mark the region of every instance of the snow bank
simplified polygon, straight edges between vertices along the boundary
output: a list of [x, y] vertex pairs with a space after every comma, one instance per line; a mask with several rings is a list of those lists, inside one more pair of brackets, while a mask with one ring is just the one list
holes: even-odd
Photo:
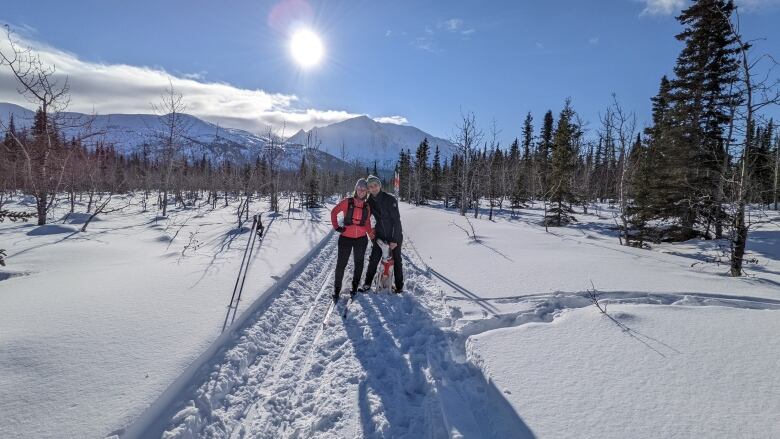
[[488, 332], [474, 337], [469, 342], [469, 358], [482, 369], [506, 396], [518, 414], [537, 437], [608, 438], [643, 437], [685, 438], [694, 437], [744, 437], [767, 438], [780, 436], [780, 337], [780, 311], [717, 307], [634, 305], [613, 305], [607, 310], [631, 330], [623, 330], [593, 307], [567, 311], [551, 323], [536, 323]]
[[[156, 212], [141, 212], [137, 206], [99, 218], [82, 234], [69, 225], [55, 224], [39, 227], [26, 223], [0, 223], [0, 240], [8, 255], [8, 267], [0, 271], [0, 413], [0, 437], [102, 437], [132, 422], [186, 370], [219, 337], [248, 233], [235, 231], [235, 206], [221, 207], [215, 209], [173, 209], [167, 219], [155, 218]], [[276, 218], [260, 251], [254, 257], [238, 312], [239, 316], [325, 236], [330, 227], [315, 210]], [[265, 205], [254, 203], [253, 210], [266, 210]]]

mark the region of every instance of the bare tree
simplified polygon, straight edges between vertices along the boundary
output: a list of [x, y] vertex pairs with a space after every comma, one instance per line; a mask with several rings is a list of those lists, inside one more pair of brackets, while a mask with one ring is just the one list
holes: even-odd
[[152, 105], [153, 111], [158, 115], [161, 129], [155, 133], [160, 149], [160, 156], [163, 172], [160, 199], [160, 204], [162, 208], [162, 216], [167, 216], [168, 196], [171, 189], [171, 179], [174, 167], [187, 140], [187, 133], [191, 127], [191, 123], [184, 113], [186, 106], [183, 100], [183, 95], [177, 92], [170, 80], [168, 88], [162, 94], [158, 103]]
[[618, 147], [617, 176], [616, 182], [622, 230], [624, 235], [621, 241], [626, 245], [630, 245], [629, 238], [629, 231], [627, 207], [629, 202], [628, 197], [628, 184], [630, 172], [628, 158], [631, 147], [631, 143], [636, 135], [636, 117], [634, 112], [627, 113], [618, 100], [614, 92], [612, 95], [613, 101], [608, 113], [614, 128]]
[[267, 131], [266, 142], [264, 150], [264, 156], [267, 168], [268, 190], [270, 197], [270, 207], [275, 213], [279, 213], [279, 198], [281, 187], [281, 182], [282, 174], [281, 169], [284, 156], [283, 139], [274, 132], [273, 128], [269, 126]]
[[459, 170], [458, 181], [460, 196], [460, 202], [459, 209], [460, 215], [465, 216], [469, 201], [473, 193], [474, 183], [473, 172], [473, 156], [484, 135], [482, 131], [477, 128], [475, 116], [472, 112], [465, 113], [461, 112], [461, 120], [456, 126], [456, 130], [452, 138], [452, 142], [454, 145], [454, 153], [459, 156], [461, 161]]
[[778, 189], [780, 177], [780, 134], [775, 139], [775, 154], [774, 173], [773, 194], [774, 210], [778, 210]]
[[753, 41], [745, 41], [740, 33], [739, 12], [735, 10], [736, 24], [724, 11], [720, 10], [726, 19], [737, 42], [739, 53], [739, 61], [742, 72], [740, 79], [743, 87], [742, 94], [744, 98], [743, 109], [744, 114], [745, 132], [739, 169], [735, 180], [734, 197], [734, 211], [732, 223], [731, 251], [730, 260], [730, 272], [732, 276], [741, 276], [743, 272], [744, 257], [750, 224], [746, 220], [746, 210], [748, 191], [753, 170], [751, 152], [753, 145], [753, 127], [756, 121], [756, 113], [766, 106], [780, 104], [780, 91], [778, 87], [780, 80], [770, 80], [767, 74], [757, 78], [754, 69], [761, 61], [768, 60], [774, 65], [778, 64], [772, 58], [765, 55], [751, 60], [751, 50]]
[[67, 76], [61, 81], [57, 78], [55, 66], [46, 65], [31, 48], [24, 48], [19, 46], [8, 26], [5, 27], [10, 50], [0, 50], [0, 67], [8, 67], [16, 81], [18, 92], [37, 107], [37, 111], [32, 136], [23, 138], [4, 126], [22, 155], [25, 163], [26, 185], [36, 201], [36, 207], [39, 225], [45, 225], [48, 212], [61, 185], [68, 156], [62, 153], [62, 146], [52, 117], [66, 108], [69, 102], [69, 88]]

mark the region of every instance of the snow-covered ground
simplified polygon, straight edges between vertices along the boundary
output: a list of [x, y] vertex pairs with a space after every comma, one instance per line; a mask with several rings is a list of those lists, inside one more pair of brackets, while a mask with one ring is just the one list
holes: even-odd
[[515, 328], [501, 329], [476, 336], [469, 342], [469, 356], [503, 393], [537, 437], [606, 438], [780, 438], [780, 340], [777, 336], [780, 303], [751, 304], [767, 310], [745, 309], [738, 303], [731, 305], [720, 303], [710, 306], [690, 306], [683, 303], [675, 305], [611, 305], [606, 309], [625, 327], [620, 327], [592, 306], [564, 311], [551, 323], [531, 323]]
[[413, 239], [413, 243], [446, 289], [449, 303], [464, 314], [464, 319], [477, 319], [510, 313], [517, 307], [524, 307], [526, 296], [579, 293], [595, 287], [598, 291], [637, 295], [657, 293], [751, 296], [780, 300], [780, 214], [770, 213], [771, 223], [764, 223], [751, 232], [746, 258], [757, 257], [759, 264], [746, 264], [749, 277], [733, 278], [728, 276], [728, 263], [706, 262], [727, 257], [719, 254], [719, 246], [728, 244], [702, 240], [656, 246], [649, 250], [620, 246], [611, 214], [601, 209], [602, 218], [596, 215], [577, 215], [580, 221], [569, 227], [550, 228], [548, 233], [539, 223], [544, 214], [541, 208], [520, 210], [514, 215], [507, 211], [496, 216], [493, 222], [488, 220], [486, 214], [475, 220], [471, 211], [468, 218], [479, 240], [470, 240], [460, 226], [471, 232], [471, 228], [466, 219], [453, 211], [429, 207], [416, 207], [403, 204], [404, 229]]
[[[775, 212], [751, 234], [749, 277], [728, 278], [715, 240], [662, 245], [646, 250], [619, 246], [610, 214], [581, 216], [573, 227], [543, 230], [539, 208], [499, 214], [494, 221], [470, 218], [478, 239], [466, 237], [472, 226], [456, 213], [439, 207], [402, 206], [406, 295], [359, 294], [342, 320], [346, 298], [328, 315], [335, 260], [335, 235], [324, 238], [328, 225], [312, 217], [273, 223], [280, 236], [268, 236], [251, 273], [254, 295], [243, 301], [246, 311], [229, 332], [217, 337], [243, 245], [218, 253], [216, 245], [232, 227], [232, 208], [194, 215], [185, 227], [200, 224], [205, 244], [181, 262], [182, 237], [174, 239], [175, 250], [164, 249], [178, 225], [154, 227], [153, 217], [96, 223], [87, 234], [28, 236], [35, 226], [0, 225], [4, 245], [12, 235], [12, 269], [36, 273], [0, 281], [0, 298], [11, 297], [13, 311], [0, 310], [2, 412], [13, 414], [0, 433], [48, 433], [32, 421], [42, 419], [47, 428], [67, 427], [78, 437], [96, 437], [112, 431], [122, 438], [252, 438], [454, 437], [477, 438], [584, 437], [773, 437], [780, 435], [780, 343], [780, 216]], [[53, 284], [69, 286], [70, 301], [52, 299]], [[219, 253], [206, 277], [194, 282]], [[84, 259], [67, 260], [78, 248]], [[33, 285], [34, 277], [49, 279]]]
[[[749, 275], [738, 279], [727, 277], [728, 266], [720, 263], [722, 242], [698, 240], [680, 244], [663, 244], [648, 250], [621, 247], [612, 228], [612, 216], [577, 215], [581, 222], [570, 227], [546, 230], [537, 224], [543, 213], [537, 209], [520, 210], [515, 216], [504, 212], [493, 221], [469, 218], [479, 240], [470, 240], [459, 226], [471, 231], [471, 226], [456, 213], [439, 208], [405, 206], [405, 228], [444, 291], [455, 322], [458, 343], [453, 344], [500, 391], [531, 432], [525, 437], [779, 437], [780, 429], [780, 344], [776, 335], [780, 329], [780, 215], [774, 212], [753, 230], [748, 245], [748, 258], [756, 258], [758, 263], [746, 265]], [[599, 302], [614, 319], [601, 314], [587, 294], [595, 286]]]
[[[137, 417], [219, 337], [248, 234], [247, 229], [236, 231], [235, 203], [226, 209], [220, 201], [218, 208], [174, 209], [167, 219], [155, 217], [157, 211], [142, 212], [138, 206], [97, 218], [84, 233], [76, 232], [85, 218], [83, 214], [72, 215], [67, 221], [39, 227], [33, 223], [0, 223], [0, 246], [8, 251], [8, 265], [0, 273], [0, 438], [58, 437], [90, 438], [106, 436]], [[272, 219], [264, 214], [264, 225], [269, 228], [266, 240], [254, 256], [238, 311], [239, 316], [302, 257], [325, 236], [331, 226], [316, 214], [305, 211]], [[268, 207], [256, 201], [251, 210], [264, 211]], [[60, 218], [65, 212], [60, 208], [53, 217]], [[78, 205], [76, 211], [86, 211], [85, 205]], [[14, 210], [25, 206], [11, 205]]]

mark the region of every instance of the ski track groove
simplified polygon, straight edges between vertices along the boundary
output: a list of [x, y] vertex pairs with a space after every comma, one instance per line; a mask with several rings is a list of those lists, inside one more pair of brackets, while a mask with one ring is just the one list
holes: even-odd
[[[188, 403], [172, 418], [163, 438], [303, 438], [378, 437], [438, 438], [450, 437], [454, 425], [441, 401], [440, 389], [446, 387], [460, 416], [470, 412], [483, 437], [507, 437], [504, 421], [491, 422], [490, 412], [478, 407], [488, 402], [484, 376], [472, 364], [454, 362], [449, 345], [455, 338], [443, 294], [416, 251], [405, 253], [406, 292], [399, 296], [387, 293], [357, 294], [346, 319], [339, 317], [345, 305], [344, 297], [329, 316], [327, 324], [322, 322], [329, 308], [330, 294], [324, 294], [332, 284], [336, 238], [331, 240], [299, 275], [244, 329]], [[345, 272], [344, 285], [350, 285], [351, 263]]]
[[172, 424], [164, 434], [164, 438], [211, 437], [227, 437], [250, 407], [249, 403], [257, 396], [257, 387], [279, 366], [274, 366], [285, 353], [285, 347], [295, 332], [295, 328], [306, 313], [306, 306], [312, 306], [313, 294], [301, 294], [302, 291], [312, 293], [310, 286], [325, 283], [331, 272], [333, 258], [322, 259], [322, 255], [334, 254], [336, 239], [330, 238], [331, 242], [326, 244], [299, 276], [295, 279], [262, 310], [258, 314], [253, 323], [244, 329], [233, 345], [224, 353], [224, 357], [211, 373], [207, 381], [198, 388], [189, 403], [172, 418]]

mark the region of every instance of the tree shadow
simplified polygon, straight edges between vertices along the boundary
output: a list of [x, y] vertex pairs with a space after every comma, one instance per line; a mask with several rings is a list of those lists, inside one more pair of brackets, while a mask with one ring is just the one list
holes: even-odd
[[451, 337], [434, 322], [428, 311], [408, 292], [401, 297], [369, 294], [357, 296], [357, 301], [365, 316], [366, 322], [357, 322], [350, 319], [345, 322], [345, 330], [366, 375], [359, 385], [358, 406], [360, 414], [361, 436], [369, 438], [380, 437], [407, 438], [432, 437], [449, 437], [456, 432], [466, 437], [503, 438], [535, 438], [534, 434], [491, 381], [486, 379], [480, 370], [469, 362], [459, 363], [450, 358], [449, 343]]
[[746, 246], [748, 251], [763, 255], [766, 259], [771, 259], [776, 261], [780, 260], [780, 230], [756, 230], [749, 233], [747, 244]]

